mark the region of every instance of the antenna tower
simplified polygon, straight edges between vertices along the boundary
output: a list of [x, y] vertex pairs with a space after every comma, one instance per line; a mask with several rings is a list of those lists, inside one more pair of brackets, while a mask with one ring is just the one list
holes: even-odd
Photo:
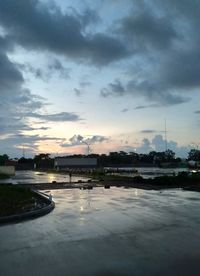
[[165, 151], [167, 151], [167, 132], [166, 119], [165, 120]]

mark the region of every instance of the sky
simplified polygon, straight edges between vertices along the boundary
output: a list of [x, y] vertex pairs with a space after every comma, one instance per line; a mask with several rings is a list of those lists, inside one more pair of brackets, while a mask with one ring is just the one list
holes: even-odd
[[200, 121], [200, 31], [200, 1], [175, 0], [82, 0], [0, 0], [0, 154], [6, 153], [11, 157], [21, 157], [24, 151], [26, 158], [39, 153], [49, 153], [53, 155], [85, 154], [90, 146], [90, 153], [108, 153], [112, 151], [120, 151], [146, 153], [153, 150], [164, 152], [167, 138], [167, 148], [175, 151], [177, 156], [186, 157], [189, 149], [199, 147]]

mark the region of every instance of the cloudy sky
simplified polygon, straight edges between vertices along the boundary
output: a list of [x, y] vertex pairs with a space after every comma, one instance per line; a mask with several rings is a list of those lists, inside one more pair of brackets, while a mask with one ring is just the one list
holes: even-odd
[[200, 124], [200, 31], [200, 1], [196, 0], [81, 0], [0, 0], [0, 153], [7, 153], [12, 157], [21, 157], [23, 147], [27, 157], [42, 152], [62, 155], [74, 153], [86, 153], [88, 143], [93, 153], [105, 153], [122, 150], [147, 153], [151, 150], [165, 151], [165, 119], [167, 126], [167, 146], [183, 157], [191, 147], [199, 144]]

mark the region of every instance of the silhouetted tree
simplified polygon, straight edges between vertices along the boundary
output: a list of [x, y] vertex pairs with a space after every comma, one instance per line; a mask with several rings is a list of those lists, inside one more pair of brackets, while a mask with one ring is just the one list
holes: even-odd
[[9, 156], [6, 154], [2, 154], [4, 155], [0, 155], [0, 164], [1, 166], [5, 165], [5, 163], [8, 159], [9, 161]]
[[37, 155], [34, 157], [34, 163], [36, 164], [36, 168], [40, 168], [44, 169], [49, 168], [53, 168], [54, 166], [54, 159], [50, 158], [50, 154], [46, 153], [42, 153]]
[[200, 161], [200, 150], [196, 149], [191, 149], [189, 153], [188, 154], [188, 160]]

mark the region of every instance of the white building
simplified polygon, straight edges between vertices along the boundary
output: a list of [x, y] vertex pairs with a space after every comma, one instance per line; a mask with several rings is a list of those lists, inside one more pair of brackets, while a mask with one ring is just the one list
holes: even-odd
[[0, 174], [11, 175], [15, 175], [15, 167], [13, 166], [0, 166]]
[[97, 167], [97, 158], [87, 158], [89, 157], [84, 158], [80, 157], [81, 158], [76, 157], [74, 158], [68, 157], [70, 158], [64, 157], [56, 157], [55, 160], [54, 167], [58, 170], [66, 169], [77, 168], [81, 168], [79, 169], [86, 168], [93, 168]]

